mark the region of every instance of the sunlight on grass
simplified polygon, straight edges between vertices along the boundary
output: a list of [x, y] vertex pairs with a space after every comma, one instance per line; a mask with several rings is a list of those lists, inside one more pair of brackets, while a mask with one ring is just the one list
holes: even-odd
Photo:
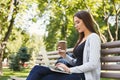
[[109, 79], [103, 78], [100, 80], [119, 80], [117, 79]]
[[7, 68], [4, 68], [3, 71], [3, 76], [0, 76], [0, 80], [8, 80], [9, 77], [10, 79], [10, 75], [11, 76], [24, 77], [26, 77], [28, 74], [30, 70], [31, 69], [25, 69], [21, 71], [13, 71]]

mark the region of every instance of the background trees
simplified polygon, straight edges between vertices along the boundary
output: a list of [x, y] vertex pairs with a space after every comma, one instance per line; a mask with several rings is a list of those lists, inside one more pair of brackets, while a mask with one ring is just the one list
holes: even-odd
[[[50, 18], [50, 23], [47, 27], [46, 31], [48, 32], [48, 35], [44, 38], [47, 51], [48, 50], [55, 50], [55, 47], [51, 47], [56, 45], [55, 44], [58, 40], [62, 39], [67, 40], [68, 44], [68, 47], [73, 47], [73, 46], [77, 39], [76, 36], [77, 34], [75, 32], [73, 26], [74, 28], [73, 21], [72, 22], [74, 13], [78, 11], [79, 10], [88, 10], [91, 14], [93, 16], [96, 27], [97, 30], [100, 35], [102, 42], [117, 40], [119, 39], [119, 37], [120, 31], [119, 33], [120, 27], [119, 29], [120, 23], [119, 19], [120, 11], [120, 1], [118, 0], [58, 0], [60, 1], [52, 0], [47, 0], [49, 1], [45, 1], [39, 2], [39, 8], [41, 12], [46, 11], [44, 10], [49, 10], [51, 11]], [[114, 18], [112, 19], [109, 18], [113, 17], [114, 15]], [[114, 20], [112, 21], [107, 21], [109, 20]], [[112, 24], [114, 25], [111, 25]], [[106, 37], [107, 36], [109, 37]], [[71, 44], [72, 43], [74, 44]]]
[[[38, 51], [41, 41], [42, 43], [42, 39], [40, 42], [38, 42], [40, 38], [38, 39], [37, 40], [37, 41], [33, 39], [30, 38], [34, 36], [35, 35], [31, 36], [26, 32], [27, 31], [20, 29], [22, 28], [18, 28], [14, 27], [16, 26], [15, 22], [16, 16], [18, 16], [19, 13], [23, 13], [24, 15], [25, 10], [29, 8], [29, 5], [30, 5], [34, 2], [36, 2], [36, 0], [4, 0], [6, 1], [2, 0], [0, 2], [0, 76], [2, 73], [2, 61], [5, 57], [8, 58], [11, 54], [13, 55], [18, 51], [21, 46], [27, 46], [28, 48], [32, 48], [27, 52], [31, 52], [28, 54], [32, 54], [34, 49], [35, 51], [33, 52], [39, 52], [39, 49]], [[35, 43], [37, 42], [38, 44]], [[35, 46], [33, 45], [36, 44]], [[29, 4], [27, 4], [28, 2]]]
[[[17, 13], [17, 10], [18, 6], [17, 8], [18, 3], [14, 0], [8, 1], [8, 0], [4, 2], [3, 0], [0, 2], [1, 6], [0, 10], [1, 9], [0, 13], [3, 14], [1, 16], [0, 25], [1, 23], [0, 29], [1, 27], [1, 34], [5, 35], [4, 36], [0, 35], [2, 36], [2, 40], [0, 42], [1, 42], [0, 46], [1, 44], [0, 49], [0, 76], [2, 73], [2, 59], [6, 45], [6, 41], [7, 42], [10, 35], [12, 31], [14, 21]], [[4, 45], [2, 44], [5, 43]], [[10, 17], [10, 21], [9, 19]], [[9, 13], [11, 14], [8, 14]]]

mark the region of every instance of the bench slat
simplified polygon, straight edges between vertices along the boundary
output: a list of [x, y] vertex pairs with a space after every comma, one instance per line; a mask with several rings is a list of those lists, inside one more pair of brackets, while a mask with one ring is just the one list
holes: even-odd
[[38, 57], [35, 59], [39, 60], [43, 60], [43, 57]]
[[120, 73], [116, 73], [112, 72], [114, 73], [102, 72], [101, 75], [102, 78], [113, 78], [120, 79]]
[[50, 64], [55, 64], [57, 60], [50, 60]]
[[[36, 64], [37, 63], [41, 64], [40, 63], [42, 64], [46, 62], [44, 60], [40, 61], [41, 60], [36, 60]], [[50, 60], [49, 63], [54, 63], [58, 60]]]
[[120, 62], [120, 56], [115, 56], [111, 57], [102, 57], [101, 60], [103, 62]]
[[68, 50], [67, 48], [67, 52], [73, 53], [72, 52], [74, 48], [69, 48]]
[[[45, 53], [48, 55], [56, 55], [58, 51], [52, 51], [50, 52]], [[67, 52], [72, 52], [73, 50], [73, 48], [69, 48], [68, 50], [67, 48]]]
[[53, 56], [48, 56], [48, 59], [55, 59], [61, 57], [58, 55], [51, 55]]
[[102, 55], [105, 54], [120, 54], [120, 48], [112, 48], [110, 49], [102, 49], [101, 51]]
[[109, 65], [106, 64], [104, 65], [102, 65], [101, 68], [103, 70], [119, 70], [120, 72], [120, 65], [115, 64], [117, 65], [111, 65], [107, 64]]
[[50, 52], [45, 53], [48, 55], [56, 55], [58, 51], [54, 51]]
[[120, 41], [112, 41], [114, 42], [110, 42], [102, 43], [101, 47], [104, 48], [111, 48], [116, 47], [120, 47]]
[[43, 61], [36, 60], [37, 65], [38, 64], [42, 64], [46, 62], [42, 60]]

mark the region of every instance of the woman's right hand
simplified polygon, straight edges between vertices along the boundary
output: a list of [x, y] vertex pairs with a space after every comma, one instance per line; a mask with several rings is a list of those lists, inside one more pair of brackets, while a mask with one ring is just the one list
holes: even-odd
[[58, 53], [61, 57], [65, 58], [66, 56], [66, 51], [61, 49], [61, 47], [58, 47]]

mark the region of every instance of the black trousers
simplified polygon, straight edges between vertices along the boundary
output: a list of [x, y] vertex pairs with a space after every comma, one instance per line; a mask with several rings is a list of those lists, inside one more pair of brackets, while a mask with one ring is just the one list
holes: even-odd
[[38, 66], [34, 66], [33, 68], [30, 72], [26, 80], [85, 80], [85, 78], [84, 73], [79, 73], [67, 74], [55, 72], [51, 71], [48, 67], [40, 66], [36, 65]]

